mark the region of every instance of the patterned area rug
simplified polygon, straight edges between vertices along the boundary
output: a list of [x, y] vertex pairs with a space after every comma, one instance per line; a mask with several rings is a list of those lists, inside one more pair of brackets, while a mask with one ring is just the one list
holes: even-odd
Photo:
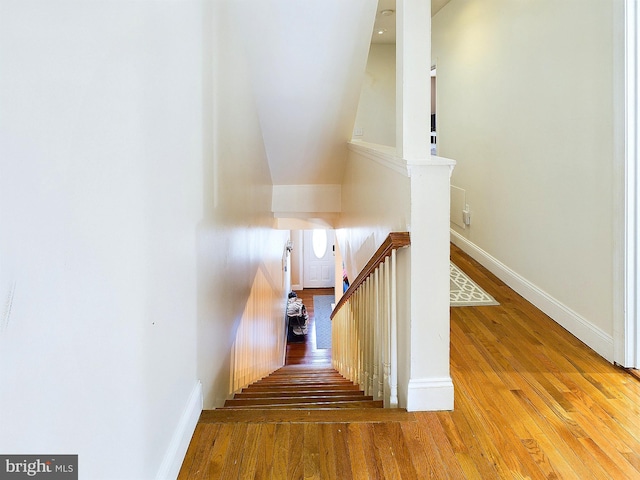
[[330, 317], [332, 310], [331, 304], [335, 302], [335, 297], [332, 295], [314, 295], [313, 299], [314, 311], [314, 322], [316, 334], [316, 348], [321, 349], [327, 349], [331, 348], [331, 321]]
[[450, 262], [450, 303], [451, 307], [471, 306], [481, 306], [498, 305], [500, 304], [474, 282], [454, 264]]

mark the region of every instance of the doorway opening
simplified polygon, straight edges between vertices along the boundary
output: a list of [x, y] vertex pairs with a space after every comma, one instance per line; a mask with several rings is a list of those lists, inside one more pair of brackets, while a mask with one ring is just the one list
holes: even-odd
[[437, 85], [436, 76], [437, 72], [435, 64], [431, 68], [430, 79], [431, 77], [431, 114], [430, 137], [430, 151], [431, 155], [437, 155], [437, 143], [436, 120], [436, 96], [437, 98], [436, 83]]
[[318, 229], [304, 231], [303, 248], [303, 288], [333, 288], [335, 283], [335, 261], [334, 257], [335, 247], [335, 234], [334, 230]]
[[287, 341], [286, 365], [299, 364], [329, 365], [331, 361], [331, 334], [330, 321], [331, 303], [335, 303], [335, 277], [336, 265], [335, 248], [336, 238], [334, 230], [323, 228], [307, 230], [291, 230], [291, 237], [294, 245], [292, 259], [292, 288], [305, 306], [308, 316], [308, 332], [293, 341]]

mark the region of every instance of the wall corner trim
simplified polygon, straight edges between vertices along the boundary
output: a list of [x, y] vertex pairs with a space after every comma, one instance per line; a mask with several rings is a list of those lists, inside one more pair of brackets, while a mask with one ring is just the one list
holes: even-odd
[[201, 413], [203, 409], [203, 391], [201, 382], [198, 380], [191, 393], [166, 451], [162, 462], [156, 476], [157, 480], [175, 479], [178, 475], [187, 450]]
[[594, 325], [582, 316], [518, 274], [473, 243], [455, 231], [451, 228], [451, 241], [503, 281], [511, 288], [596, 352], [607, 360], [613, 363], [614, 346], [613, 337]]
[[446, 166], [452, 169], [456, 166], [456, 161], [448, 158], [433, 155], [424, 158], [406, 159], [407, 165], [412, 166]]
[[409, 176], [412, 176], [413, 171], [421, 167], [448, 167], [449, 171], [449, 178], [451, 178], [454, 169], [456, 165], [456, 161], [452, 159], [445, 158], [432, 155], [426, 158], [405, 159], [407, 165], [408, 171]]
[[407, 401], [406, 409], [410, 412], [415, 411], [448, 411], [453, 410], [454, 404], [454, 386], [451, 377], [440, 377], [438, 378], [431, 378], [411, 379], [408, 384]]
[[408, 177], [409, 173], [405, 162], [397, 156], [395, 147], [370, 143], [357, 140], [353, 140], [347, 143], [347, 146], [349, 150], [394, 171]]

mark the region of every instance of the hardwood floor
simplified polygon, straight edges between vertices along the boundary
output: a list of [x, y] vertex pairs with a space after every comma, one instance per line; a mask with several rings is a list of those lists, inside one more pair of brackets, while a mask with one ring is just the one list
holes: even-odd
[[178, 478], [367, 479], [382, 478], [425, 479], [540, 479], [547, 478], [584, 479], [640, 479], [640, 382], [625, 371], [611, 365], [515, 293], [474, 261], [452, 246], [452, 261], [500, 302], [499, 306], [451, 308], [451, 372], [455, 387], [455, 409], [451, 412], [404, 413], [394, 418], [368, 416], [356, 411], [325, 417], [322, 412], [289, 417], [279, 410], [276, 414], [210, 419], [203, 413]]
[[330, 288], [317, 288], [315, 289], [307, 289], [296, 291], [296, 293], [306, 307], [309, 318], [309, 327], [308, 334], [304, 342], [296, 343], [290, 343], [287, 345], [286, 360], [286, 365], [304, 364], [331, 365], [331, 349], [318, 349], [316, 346], [314, 323], [315, 322], [313, 296], [316, 295], [333, 295], [334, 290]]

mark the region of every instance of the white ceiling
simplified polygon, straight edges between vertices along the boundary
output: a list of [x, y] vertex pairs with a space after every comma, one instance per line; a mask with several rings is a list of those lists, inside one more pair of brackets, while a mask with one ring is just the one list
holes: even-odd
[[[396, 40], [396, 19], [395, 15], [385, 16], [380, 13], [385, 10], [396, 10], [396, 0], [379, 0], [376, 14], [376, 18], [372, 35], [371, 43], [390, 44], [395, 44]], [[432, 17], [451, 0], [431, 0], [431, 13]], [[378, 30], [387, 30], [382, 34], [378, 34]]]
[[[235, 14], [236, 30], [244, 41], [255, 101], [272, 179], [273, 185], [341, 184], [346, 153], [345, 145], [351, 138], [374, 22], [387, 22], [382, 25], [395, 40], [395, 14], [384, 18], [379, 12], [385, 9], [395, 10], [395, 0], [280, 0], [266, 2], [262, 0], [246, 0], [232, 3]], [[432, 14], [441, 8], [450, 0], [432, 0]]]
[[272, 178], [273, 185], [314, 184], [341, 184], [346, 154], [346, 144], [351, 138], [366, 63], [377, 4], [377, 0], [280, 0], [273, 2], [251, 0], [236, 3], [236, 20], [245, 44], [258, 114]]

